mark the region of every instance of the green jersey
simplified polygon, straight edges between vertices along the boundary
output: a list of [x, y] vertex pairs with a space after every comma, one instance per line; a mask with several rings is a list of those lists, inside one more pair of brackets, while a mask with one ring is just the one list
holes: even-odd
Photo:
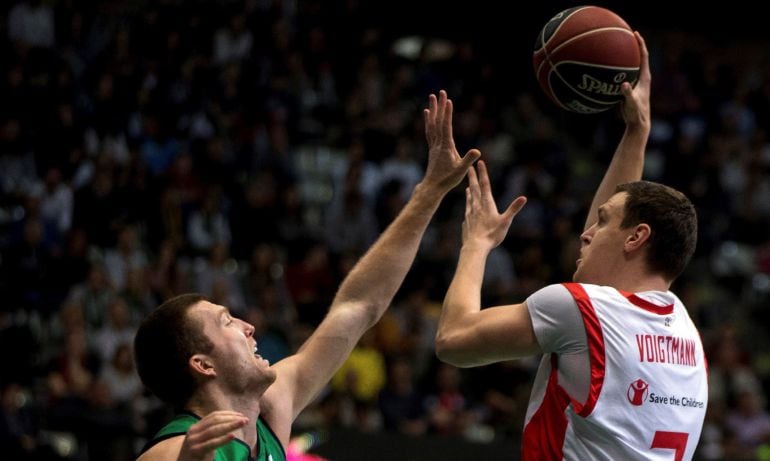
[[[215, 452], [214, 461], [286, 461], [286, 456], [283, 447], [276, 436], [264, 420], [260, 417], [257, 421], [258, 451], [256, 458], [250, 457], [250, 448], [243, 440], [235, 439], [218, 448]], [[191, 413], [179, 413], [155, 435], [144, 448], [143, 452], [165, 439], [186, 434], [191, 426], [199, 421], [200, 417]]]

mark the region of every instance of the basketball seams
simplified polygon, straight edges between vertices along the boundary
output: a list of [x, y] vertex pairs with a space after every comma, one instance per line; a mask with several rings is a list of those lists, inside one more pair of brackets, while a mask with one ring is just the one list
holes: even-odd
[[560, 44], [552, 50], [552, 53], [555, 53], [565, 46], [576, 40], [598, 33], [602, 32], [611, 31], [617, 31], [622, 32], [634, 37], [633, 31], [622, 27], [604, 27], [590, 30], [571, 37]]
[[[547, 61], [551, 69], [555, 71], [556, 67], [551, 61], [551, 54], [554, 54], [565, 46], [578, 39], [589, 36], [595, 33], [610, 31], [620, 31], [629, 34], [633, 37], [633, 32], [622, 27], [604, 27], [604, 28], [589, 30], [566, 40], [560, 44], [549, 53], [549, 51], [545, 46], [536, 52], [542, 51], [544, 55], [544, 59], [538, 66], [536, 75], [539, 75], [543, 66]], [[603, 68], [615, 68], [615, 66], [608, 66], [591, 63], [583, 63], [579, 61], [560, 61], [560, 63], [565, 62], [572, 62], [592, 65], [593, 66]], [[629, 69], [634, 70], [638, 68], [634, 67], [616, 67], [619, 69]]]
[[636, 44], [636, 38], [632, 28], [617, 14], [605, 8], [588, 5], [568, 9], [555, 16], [541, 29], [533, 59], [536, 66], [535, 74], [540, 85], [550, 99], [563, 109], [581, 113], [597, 113], [608, 109], [622, 100], [618, 83], [610, 81], [618, 78], [628, 81], [629, 76], [638, 79], [640, 51], [631, 44]]
[[552, 66], [552, 70], [556, 71], [557, 67], [563, 64], [577, 64], [584, 65], [596, 68], [611, 69], [615, 69], [621, 71], [629, 71], [634, 72], [640, 69], [637, 67], [617, 66], [597, 64], [590, 62], [571, 60], [561, 60], [556, 66]]
[[546, 42], [544, 34], [541, 35], [542, 39], [541, 48], [545, 51], [546, 59], [548, 59], [549, 54], [546, 46], [553, 38], [557, 36], [559, 32], [570, 17], [574, 16], [577, 12], [583, 11], [589, 8], [596, 8], [592, 6], [584, 6], [586, 7], [579, 8], [573, 11], [568, 15], [562, 19]]
[[[559, 32], [568, 20], [577, 13], [592, 8], [596, 8], [593, 6], [585, 6], [576, 9], [569, 14], [560, 21], [556, 28], [547, 40], [545, 40], [545, 26], [540, 34], [541, 42], [540, 50], [536, 50], [536, 53], [543, 51], [542, 52], [544, 56], [536, 71], [536, 75], [539, 79], [540, 73], [544, 64], [548, 63], [551, 70], [555, 69], [554, 65], [552, 64], [549, 51], [546, 45], [557, 36]], [[552, 88], [550, 93], [554, 94]], [[547, 75], [545, 80], [548, 81]], [[567, 108], [562, 105], [565, 110]], [[557, 49], [561, 46], [557, 46]], [[557, 98], [551, 98], [555, 100]], [[549, 87], [550, 89], [550, 82]]]

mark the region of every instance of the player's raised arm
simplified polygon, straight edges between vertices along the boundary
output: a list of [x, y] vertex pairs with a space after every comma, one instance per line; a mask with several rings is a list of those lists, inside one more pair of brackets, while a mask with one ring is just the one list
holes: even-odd
[[617, 147], [610, 164], [594, 197], [585, 223], [584, 230], [589, 228], [598, 220], [598, 208], [614, 194], [616, 186], [629, 182], [640, 180], [642, 176], [645, 150], [651, 126], [650, 105], [650, 95], [651, 75], [649, 67], [649, 54], [644, 40], [639, 33], [635, 32], [641, 54], [641, 61], [639, 79], [636, 87], [632, 88], [628, 82], [623, 82], [622, 91], [625, 98], [621, 108], [626, 126], [623, 136]]
[[463, 242], [455, 274], [445, 297], [436, 337], [436, 353], [441, 360], [457, 366], [475, 366], [536, 353], [538, 349], [526, 305], [522, 304], [481, 309], [481, 290], [486, 260], [490, 252], [503, 241], [514, 218], [527, 201], [524, 197], [518, 197], [500, 214], [493, 197], [486, 167], [483, 161], [478, 162], [478, 175], [473, 167], [468, 171], [469, 184], [466, 190], [466, 205], [462, 233]]
[[290, 407], [279, 409], [278, 413], [287, 417], [271, 421], [273, 428], [288, 435], [291, 422], [331, 378], [346, 359], [364, 332], [377, 322], [391, 302], [413, 261], [425, 230], [444, 196], [461, 181], [470, 166], [481, 154], [476, 150], [471, 150], [463, 158], [457, 153], [452, 136], [452, 119], [453, 107], [445, 92], [441, 91], [438, 97], [429, 96], [429, 107], [424, 110], [425, 130], [429, 148], [429, 157], [424, 179], [416, 186], [411, 198], [397, 217], [351, 271], [342, 283], [326, 318], [296, 354], [275, 365], [278, 379], [265, 395], [269, 402], [287, 402]]

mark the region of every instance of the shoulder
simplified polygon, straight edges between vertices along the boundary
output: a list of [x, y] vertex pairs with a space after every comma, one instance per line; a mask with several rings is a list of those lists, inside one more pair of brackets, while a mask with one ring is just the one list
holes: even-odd
[[158, 442], [151, 447], [140, 456], [136, 461], [148, 461], [177, 459], [181, 450], [182, 445], [184, 441], [184, 434], [180, 434], [165, 439]]
[[538, 290], [529, 296], [526, 301], [528, 307], [531, 311], [534, 309], [559, 307], [568, 306], [574, 306], [574, 300], [570, 286], [575, 284], [552, 284]]
[[526, 301], [534, 331], [541, 349], [545, 352], [563, 353], [583, 350], [585, 345], [585, 333], [582, 316], [576, 302], [576, 298], [572, 290], [582, 288], [578, 284], [555, 284], [544, 287], [532, 294]]

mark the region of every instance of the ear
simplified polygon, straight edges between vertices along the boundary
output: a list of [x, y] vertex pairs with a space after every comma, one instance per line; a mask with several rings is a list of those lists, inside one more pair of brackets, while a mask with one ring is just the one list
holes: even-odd
[[208, 377], [212, 377], [216, 376], [216, 372], [213, 364], [208, 355], [204, 354], [195, 354], [188, 360], [188, 365], [193, 373], [196, 374]]
[[651, 229], [649, 225], [645, 223], [642, 223], [637, 225], [633, 228], [632, 233], [628, 235], [624, 243], [624, 252], [631, 253], [637, 251], [648, 241], [651, 235]]

